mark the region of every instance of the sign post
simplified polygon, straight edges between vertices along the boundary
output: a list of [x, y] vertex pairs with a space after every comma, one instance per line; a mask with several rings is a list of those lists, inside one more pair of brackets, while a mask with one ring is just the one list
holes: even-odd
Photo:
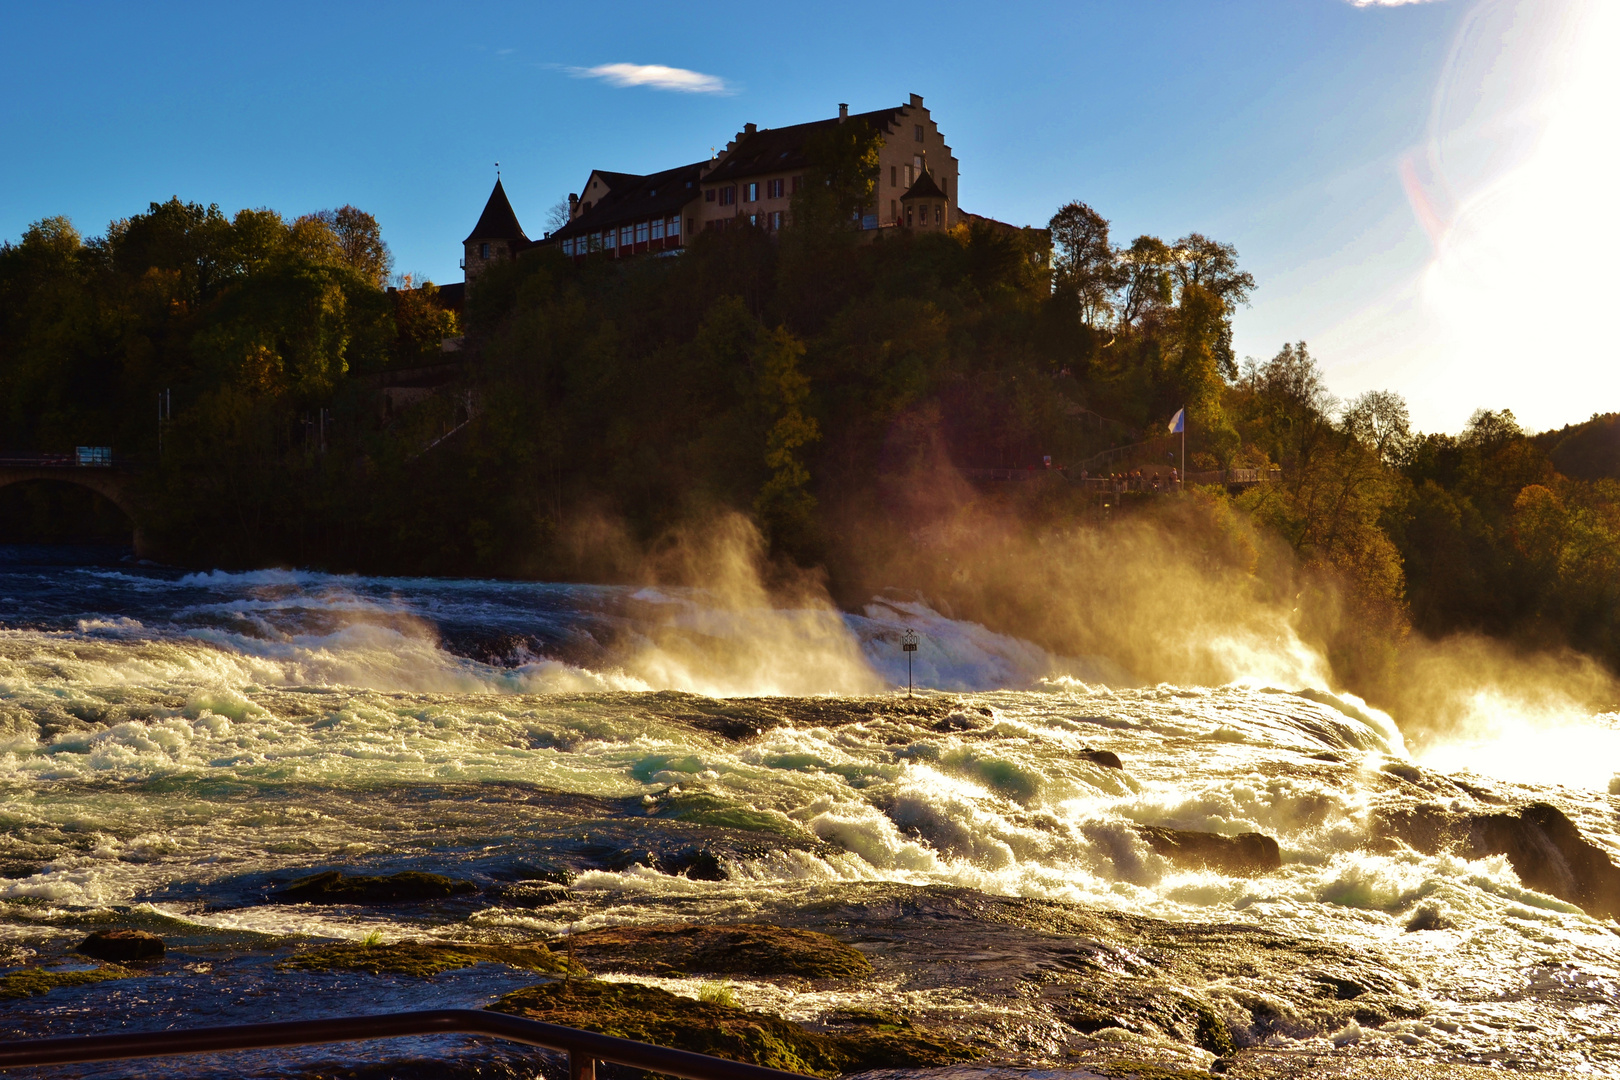
[[915, 631], [911, 629], [906, 629], [902, 637], [902, 649], [906, 654], [908, 662], [908, 698], [913, 695], [912, 665], [912, 658], [918, 647], [918, 637]]

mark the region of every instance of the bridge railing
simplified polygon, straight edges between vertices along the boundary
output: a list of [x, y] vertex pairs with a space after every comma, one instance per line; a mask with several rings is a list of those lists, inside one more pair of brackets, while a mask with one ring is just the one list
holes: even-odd
[[106, 468], [129, 465], [128, 459], [122, 456], [115, 457], [111, 447], [82, 446], [71, 453], [29, 453], [0, 451], [0, 467], [27, 468]]
[[305, 1045], [450, 1033], [486, 1035], [568, 1053], [570, 1080], [594, 1080], [596, 1061], [613, 1062], [687, 1080], [808, 1080], [800, 1074], [615, 1037], [481, 1009], [444, 1009], [436, 1010], [148, 1032], [35, 1039], [0, 1044], [0, 1069]]

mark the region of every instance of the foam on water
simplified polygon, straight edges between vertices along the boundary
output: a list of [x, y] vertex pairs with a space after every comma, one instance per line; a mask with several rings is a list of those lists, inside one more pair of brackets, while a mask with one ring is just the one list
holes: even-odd
[[[718, 882], [659, 873], [644, 866], [586, 871], [571, 883], [576, 894], [673, 900], [741, 913], [761, 894], [835, 896], [852, 881], [964, 886], [995, 894], [1049, 898], [1168, 919], [1252, 923], [1328, 941], [1376, 942], [1439, 986], [1467, 984], [1474, 1004], [1455, 1004], [1458, 1032], [1522, 988], [1524, 972], [1575, 961], [1591, 971], [1620, 971], [1618, 939], [1574, 906], [1525, 888], [1507, 861], [1367, 847], [1370, 817], [1378, 808], [1432, 802], [1463, 810], [1488, 804], [1431, 771], [1466, 767], [1505, 778], [1499, 797], [1555, 798], [1597, 842], [1620, 848], [1607, 789], [1616, 736], [1611, 719], [1570, 721], [1556, 749], [1585, 756], [1586, 791], [1546, 787], [1571, 775], [1475, 749], [1430, 748], [1415, 768], [1390, 718], [1348, 695], [1327, 693], [1305, 664], [1281, 662], [1301, 678], [1278, 689], [1259, 677], [1224, 687], [1137, 686], [1106, 658], [1067, 658], [900, 598], [877, 598], [859, 614], [719, 602], [703, 592], [366, 579], [280, 571], [164, 577], [77, 570], [82, 602], [51, 592], [0, 630], [0, 820], [10, 863], [33, 865], [0, 883], [0, 895], [82, 907], [137, 903], [178, 887], [330, 865], [416, 865], [409, 860], [521, 857], [548, 835], [543, 797], [530, 810], [389, 798], [389, 792], [508, 784], [552, 796], [643, 805], [652, 830], [665, 820], [743, 821], [796, 839], [779, 850], [732, 859]], [[713, 695], [889, 693], [905, 679], [898, 634], [911, 627], [922, 637], [915, 674], [929, 701], [950, 701], [942, 722], [785, 723], [735, 743], [665, 715], [645, 690], [679, 690]], [[1136, 825], [1275, 837], [1283, 868], [1253, 879], [1176, 866], [1151, 850]], [[159, 899], [155, 913], [231, 930], [361, 938], [374, 923], [270, 903], [208, 913]], [[471, 926], [559, 930], [547, 913], [493, 908], [472, 916]], [[462, 656], [450, 644], [468, 629], [499, 630], [498, 659]], [[1437, 1038], [1429, 1028], [1355, 1034], [1355, 1038]], [[1099, 765], [1087, 751], [1113, 751], [1127, 768]], [[1419, 915], [1435, 930], [1407, 932]], [[1538, 1017], [1534, 1000], [1511, 1015]]]

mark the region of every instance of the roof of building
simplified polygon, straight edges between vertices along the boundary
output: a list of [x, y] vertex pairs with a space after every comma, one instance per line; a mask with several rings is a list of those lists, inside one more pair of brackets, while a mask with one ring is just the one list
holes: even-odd
[[438, 292], [438, 299], [441, 305], [448, 309], [459, 311], [464, 307], [465, 295], [465, 282], [453, 282], [437, 286]]
[[597, 169], [593, 171], [593, 175], [601, 178], [606, 186], [611, 190], [616, 189], [626, 183], [644, 179], [640, 174], [623, 173]]
[[612, 178], [610, 191], [577, 217], [547, 237], [548, 241], [581, 235], [626, 222], [673, 214], [700, 195], [699, 181], [707, 160], [644, 176], [597, 171], [598, 175]]
[[938, 187], [929, 170], [925, 166], [913, 184], [901, 197], [901, 201], [922, 198], [946, 199], [945, 193]]
[[896, 107], [851, 115], [845, 120], [836, 117], [773, 129], [765, 129], [740, 135], [717, 166], [703, 180], [710, 183], [807, 167], [812, 164], [807, 155], [806, 148], [812, 136], [843, 122], [862, 121], [885, 133], [894, 130], [899, 114], [906, 106]]
[[528, 240], [512, 208], [499, 178], [476, 225], [464, 242], [479, 240]]
[[1050, 230], [1039, 226], [1019, 226], [986, 216], [976, 214], [959, 208], [956, 212], [962, 224], [988, 226], [1005, 232], [1026, 233], [1034, 233], [1050, 243]]

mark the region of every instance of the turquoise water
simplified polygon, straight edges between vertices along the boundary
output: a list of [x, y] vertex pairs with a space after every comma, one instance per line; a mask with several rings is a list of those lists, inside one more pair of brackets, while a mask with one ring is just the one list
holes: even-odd
[[[0, 1005], [0, 1024], [14, 1035], [191, 1022], [486, 1002], [534, 977], [487, 966], [424, 983], [331, 976], [328, 995], [273, 965], [299, 943], [368, 936], [526, 941], [629, 920], [762, 919], [860, 937], [865, 920], [880, 979], [851, 992], [739, 979], [738, 1000], [806, 1022], [862, 996], [1001, 1047], [1008, 1064], [1053, 1066], [1076, 1033], [1021, 975], [991, 976], [973, 962], [990, 924], [962, 922], [929, 937], [886, 915], [896, 903], [1041, 903], [1175, 924], [1247, 925], [1380, 960], [1424, 1014], [1352, 1031], [1254, 1019], [1263, 985], [1229, 973], [1177, 985], [1227, 1016], [1242, 1037], [1277, 1048], [1606, 1071], [1618, 1060], [1609, 1045], [1620, 937], [1573, 905], [1524, 887], [1506, 859], [1424, 855], [1369, 834], [1376, 812], [1421, 804], [1473, 810], [1538, 798], [1556, 802], [1593, 841], [1615, 850], [1615, 804], [1608, 791], [1427, 767], [1383, 714], [1320, 687], [1238, 679], [1224, 686], [1141, 686], [1108, 657], [1067, 658], [891, 595], [852, 613], [810, 602], [779, 610], [747, 592], [346, 577], [299, 572], [186, 573], [78, 553], [0, 551], [0, 955], [7, 966], [61, 962], [87, 927], [113, 921], [156, 928], [173, 946], [166, 968], [145, 978]], [[420, 868], [472, 880], [482, 892], [453, 902], [396, 909], [277, 903], [278, 888], [329, 867], [370, 874]], [[1137, 825], [1276, 837], [1282, 869], [1250, 878], [1175, 866], [1142, 842]], [[289, 1075], [318, 1061], [464, 1060], [467, 1044], [441, 1041], [187, 1065], [200, 1074]], [[567, 902], [533, 909], [500, 902], [499, 886], [524, 879], [567, 883]], [[1150, 1032], [1119, 1029], [1126, 1044], [1203, 1068], [1213, 1056]], [[998, 953], [1039, 968], [1056, 932], [1036, 926]], [[919, 699], [905, 699], [901, 632], [917, 629]], [[483, 1075], [529, 1075], [526, 1058], [480, 1049]], [[695, 995], [696, 980], [647, 980]], [[1421, 909], [1442, 929], [1407, 930]], [[1123, 770], [1096, 763], [1098, 749], [1119, 755]]]

